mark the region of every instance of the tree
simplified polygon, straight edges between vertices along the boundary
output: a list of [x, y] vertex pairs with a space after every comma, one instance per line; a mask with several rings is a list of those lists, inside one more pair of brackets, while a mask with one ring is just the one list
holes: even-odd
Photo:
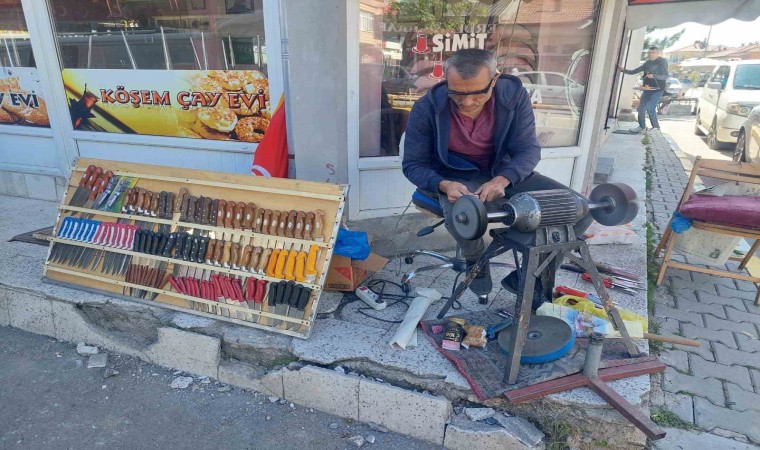
[[476, 21], [471, 19], [482, 17], [487, 17], [487, 9], [480, 2], [467, 0], [394, 0], [386, 9], [386, 13], [391, 13], [390, 17], [386, 16], [386, 21], [391, 22], [404, 23], [415, 22], [422, 29], [458, 31]]
[[685, 28], [683, 28], [679, 31], [674, 34], [660, 38], [654, 38], [650, 35], [654, 32], [660, 28], [649, 26], [646, 29], [646, 33], [644, 43], [644, 51], [650, 47], [655, 46], [664, 51], [665, 49], [670, 47], [678, 41], [685, 32]]

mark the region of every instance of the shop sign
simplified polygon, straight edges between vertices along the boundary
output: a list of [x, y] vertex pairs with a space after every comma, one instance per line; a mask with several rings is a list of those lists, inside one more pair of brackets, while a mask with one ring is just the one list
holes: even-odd
[[63, 69], [63, 77], [72, 123], [75, 129], [105, 132], [250, 142], [259, 142], [268, 128], [271, 115], [269, 99], [269, 83], [265, 75], [255, 70], [159, 71]]
[[0, 124], [45, 127], [50, 128], [50, 123], [46, 104], [42, 97], [41, 87], [37, 69], [28, 67], [15, 67], [13, 68], [0, 68]]

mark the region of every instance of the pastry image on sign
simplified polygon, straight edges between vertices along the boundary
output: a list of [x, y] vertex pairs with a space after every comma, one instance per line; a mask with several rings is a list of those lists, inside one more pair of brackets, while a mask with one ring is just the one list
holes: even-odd
[[50, 125], [46, 103], [40, 95], [40, 86], [36, 68], [8, 68], [0, 70], [0, 124], [11, 124], [27, 126], [49, 127]]
[[[92, 116], [74, 125], [78, 129], [93, 131], [219, 140], [228, 140], [255, 143], [261, 141], [268, 127], [271, 116], [269, 92], [269, 81], [263, 73], [255, 70], [151, 71], [117, 70], [63, 69], [63, 77], [69, 102], [81, 101], [86, 91], [95, 97], [89, 111]], [[71, 108], [72, 121], [76, 112]]]

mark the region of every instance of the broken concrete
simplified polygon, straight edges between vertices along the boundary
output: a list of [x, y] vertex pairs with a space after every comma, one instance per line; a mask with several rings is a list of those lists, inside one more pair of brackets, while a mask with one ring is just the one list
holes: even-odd
[[543, 440], [532, 446], [527, 445], [506, 429], [497, 425], [489, 425], [482, 422], [476, 422], [458, 417], [455, 417], [447, 427], [445, 436], [444, 447], [450, 450], [470, 450], [474, 449], [483, 450], [507, 450], [530, 449], [541, 449], [545, 448]]

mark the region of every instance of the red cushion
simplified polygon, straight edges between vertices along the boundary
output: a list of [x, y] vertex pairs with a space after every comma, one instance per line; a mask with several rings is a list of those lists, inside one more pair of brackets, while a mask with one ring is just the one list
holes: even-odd
[[694, 194], [680, 208], [679, 213], [685, 217], [696, 220], [731, 226], [760, 229], [760, 197], [756, 196], [711, 196]]

